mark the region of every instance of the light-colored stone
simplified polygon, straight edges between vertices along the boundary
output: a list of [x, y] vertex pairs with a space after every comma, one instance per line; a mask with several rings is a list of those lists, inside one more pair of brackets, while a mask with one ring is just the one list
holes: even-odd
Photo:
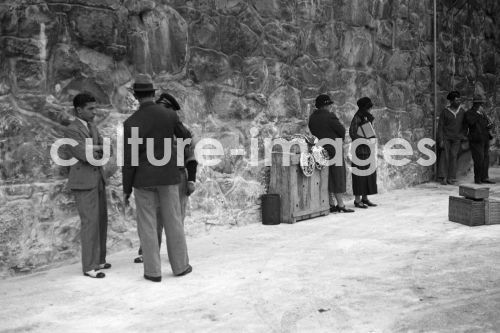
[[190, 56], [189, 67], [193, 72], [197, 82], [212, 81], [218, 81], [223, 79], [230, 74], [231, 70], [228, 57], [222, 53], [194, 47], [190, 49]]
[[324, 23], [320, 23], [313, 26], [307, 36], [307, 50], [310, 55], [315, 58], [333, 58], [335, 54], [339, 47], [339, 42], [336, 29], [333, 23], [326, 24]]
[[214, 19], [207, 15], [202, 15], [200, 19], [194, 22], [190, 23], [189, 28], [189, 32], [190, 44], [194, 46], [198, 46], [204, 48], [220, 50], [220, 42], [218, 26], [217, 22]]
[[396, 51], [388, 60], [387, 67], [383, 71], [384, 76], [387, 80], [391, 82], [396, 81], [403, 81], [408, 79], [412, 65], [413, 59], [412, 54], [409, 52]]
[[365, 67], [370, 64], [372, 59], [373, 53], [373, 46], [371, 34], [364, 29], [360, 28], [354, 28], [351, 30], [349, 30], [345, 33], [343, 43], [342, 49], [342, 53], [343, 59], [346, 65], [350, 67]]
[[270, 95], [268, 105], [266, 112], [267, 115], [272, 118], [276, 117], [280, 118], [297, 116], [301, 116], [300, 99], [300, 92], [295, 88], [288, 86], [284, 86], [277, 89]]

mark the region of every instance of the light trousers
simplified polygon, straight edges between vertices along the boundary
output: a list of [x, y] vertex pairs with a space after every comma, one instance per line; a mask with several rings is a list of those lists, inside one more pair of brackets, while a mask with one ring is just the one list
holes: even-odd
[[99, 264], [104, 264], [106, 261], [106, 250], [107, 230], [108, 222], [107, 205], [105, 187], [103, 180], [100, 180], [98, 186], [90, 190], [72, 190], [74, 195], [81, 222], [81, 241], [82, 271], [86, 272], [99, 269]]
[[189, 267], [189, 261], [186, 240], [184, 232], [184, 227], [182, 219], [178, 185], [165, 185], [163, 186], [158, 186], [139, 188], [135, 188], [135, 196], [137, 211], [137, 220], [138, 232], [143, 254], [144, 270], [144, 274], [153, 277], [157, 277], [161, 276], [161, 261], [159, 248], [158, 231], [158, 223], [160, 222], [165, 232], [169, 259], [172, 270], [175, 275], [182, 273]]

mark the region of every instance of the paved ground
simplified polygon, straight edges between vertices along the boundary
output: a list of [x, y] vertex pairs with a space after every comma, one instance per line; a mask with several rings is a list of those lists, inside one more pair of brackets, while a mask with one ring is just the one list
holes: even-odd
[[[448, 195], [458, 193], [457, 187], [428, 184], [413, 189], [401, 190], [372, 197], [381, 206], [352, 214], [335, 214], [290, 225], [269, 226], [255, 225], [224, 231], [189, 240], [190, 255], [194, 272], [182, 278], [173, 277], [165, 257], [163, 281], [158, 285], [143, 279], [141, 265], [131, 263], [135, 253], [131, 250], [110, 256], [113, 267], [102, 281], [81, 276], [79, 263], [28, 276], [0, 281], [0, 332], [230, 332], [421, 332], [500, 332], [500, 225], [472, 228], [449, 222], [447, 218]], [[500, 185], [493, 188], [500, 195]]]

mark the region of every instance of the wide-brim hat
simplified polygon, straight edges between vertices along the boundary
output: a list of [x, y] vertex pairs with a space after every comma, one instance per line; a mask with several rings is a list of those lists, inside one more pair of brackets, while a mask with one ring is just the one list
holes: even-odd
[[479, 94], [475, 94], [477, 95], [474, 95], [473, 99], [473, 103], [485, 103], [487, 101], [485, 97]]
[[316, 98], [315, 103], [316, 108], [319, 108], [323, 106], [334, 104], [329, 95], [325, 94], [321, 94]]
[[157, 104], [161, 103], [171, 107], [172, 109], [176, 111], [180, 110], [180, 106], [176, 99], [171, 95], [167, 93], [162, 93], [159, 98], [156, 102]]
[[150, 75], [146, 74], [139, 74], [135, 76], [134, 83], [132, 87], [132, 88], [134, 92], [153, 92], [157, 90], [154, 87], [153, 81]]

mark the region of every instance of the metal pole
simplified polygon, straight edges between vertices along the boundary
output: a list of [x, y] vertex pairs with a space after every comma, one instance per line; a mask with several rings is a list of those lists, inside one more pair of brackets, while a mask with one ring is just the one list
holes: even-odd
[[[434, 43], [433, 59], [434, 93], [434, 103], [433, 126], [433, 134], [434, 140], [437, 140], [437, 132], [436, 130], [437, 126], [436, 121], [437, 123], [437, 7], [436, 0], [433, 0], [433, 35]], [[434, 173], [437, 181], [437, 160], [434, 166]], [[435, 145], [435, 151], [437, 157], [439, 143], [437, 141]]]

